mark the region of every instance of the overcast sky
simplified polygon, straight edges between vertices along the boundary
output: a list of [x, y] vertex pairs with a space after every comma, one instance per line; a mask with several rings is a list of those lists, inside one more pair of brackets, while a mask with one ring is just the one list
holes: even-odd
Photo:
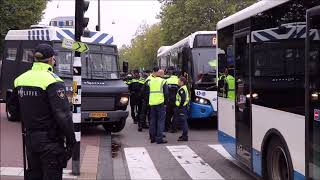
[[[120, 47], [124, 44], [129, 44], [135, 33], [140, 24], [144, 22], [151, 25], [160, 21], [159, 19], [156, 19], [156, 15], [159, 14], [161, 5], [158, 1], [154, 0], [101, 0], [101, 31], [114, 35], [114, 43]], [[74, 0], [53, 0], [50, 2], [48, 2], [41, 24], [49, 24], [50, 20], [55, 17], [60, 16], [74, 16], [75, 11], [74, 4]], [[98, 20], [98, 16], [97, 9], [98, 5], [97, 0], [90, 0], [89, 8], [85, 16], [90, 18], [88, 26], [90, 30], [95, 30]], [[114, 20], [115, 24], [111, 24]]]

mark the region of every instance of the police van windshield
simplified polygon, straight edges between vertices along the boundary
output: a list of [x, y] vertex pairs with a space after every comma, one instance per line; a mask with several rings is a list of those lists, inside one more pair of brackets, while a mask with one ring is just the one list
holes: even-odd
[[[91, 51], [81, 54], [82, 72], [82, 78], [89, 79], [119, 79], [119, 72], [117, 62], [117, 56], [114, 54], [105, 54], [100, 51]], [[73, 72], [72, 71], [73, 64], [74, 52], [60, 48], [56, 48], [58, 52], [56, 65], [55, 69], [55, 73], [62, 77], [72, 77]], [[59, 46], [54, 47], [60, 47]], [[94, 48], [91, 49], [94, 50]]]

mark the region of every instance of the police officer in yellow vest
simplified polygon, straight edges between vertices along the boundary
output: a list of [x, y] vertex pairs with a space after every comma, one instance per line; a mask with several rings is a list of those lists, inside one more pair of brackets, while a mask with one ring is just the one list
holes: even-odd
[[179, 79], [176, 75], [176, 73], [174, 67], [171, 66], [167, 68], [167, 73], [166, 73], [169, 78], [165, 80], [168, 87], [168, 97], [166, 103], [166, 113], [165, 128], [165, 132], [169, 131], [171, 129], [172, 134], [173, 133], [176, 132], [176, 127], [174, 123], [173, 125], [172, 119], [174, 112], [176, 97], [177, 92], [179, 88], [178, 83]]
[[9, 107], [14, 114], [21, 119], [24, 126], [26, 145], [28, 165], [26, 176], [28, 180], [62, 180], [62, 170], [67, 166], [67, 161], [71, 158], [73, 147], [76, 141], [75, 138], [74, 129], [70, 107], [66, 93], [65, 84], [59, 77], [52, 72], [55, 61], [53, 48], [47, 44], [40, 44], [35, 48], [34, 55], [35, 60], [33, 64], [32, 69], [26, 72], [15, 79], [13, 94], [9, 101]]
[[228, 99], [233, 100], [235, 100], [235, 79], [231, 74], [230, 76], [229, 71], [227, 67], [225, 70], [225, 78], [224, 78], [226, 83], [225, 84], [225, 88], [226, 94]]
[[188, 89], [186, 85], [187, 83], [187, 79], [184, 77], [180, 77], [179, 82], [180, 89], [178, 91], [176, 95], [176, 101], [175, 105], [176, 105], [174, 121], [180, 125], [181, 125], [182, 131], [182, 137], [181, 135], [178, 139], [178, 141], [188, 141], [188, 125], [187, 121], [188, 117], [188, 105], [190, 100], [189, 95]]
[[167, 143], [167, 141], [163, 139], [163, 134], [165, 122], [165, 110], [164, 106], [165, 98], [167, 91], [167, 87], [165, 83], [165, 80], [160, 77], [158, 71], [159, 71], [159, 67], [154, 67], [153, 70], [153, 77], [150, 78], [147, 83], [148, 88], [146, 93], [149, 95], [150, 117], [150, 124], [149, 131], [150, 135], [151, 143], [157, 142], [159, 144]]

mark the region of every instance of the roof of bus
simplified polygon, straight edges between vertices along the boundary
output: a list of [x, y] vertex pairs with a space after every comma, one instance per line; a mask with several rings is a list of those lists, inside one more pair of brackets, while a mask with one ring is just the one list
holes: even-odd
[[194, 39], [196, 35], [203, 34], [216, 34], [216, 31], [198, 31], [194, 33], [193, 33], [190, 35], [183, 39], [171, 46], [165, 46], [166, 48], [162, 50], [161, 48], [163, 47], [163, 46], [159, 48], [157, 56], [158, 57], [165, 55], [166, 55], [172, 50], [176, 49], [185, 45], [185, 44], [189, 44], [189, 45], [192, 49], [193, 45]]
[[[74, 39], [74, 29], [70, 28], [62, 28], [50, 26], [46, 26], [40, 27], [36, 27], [31, 29], [17, 30], [12, 30], [8, 31], [7, 36], [6, 34], [5, 40], [34, 40], [53, 41], [61, 41], [64, 39]], [[113, 43], [113, 36], [109, 34], [101, 32], [94, 31], [90, 31], [89, 36], [90, 37], [82, 37], [81, 40], [82, 42], [96, 44], [108, 45], [112, 43]]]
[[217, 23], [217, 30], [221, 29], [228, 26], [241, 21], [257, 14], [263, 12], [272, 8], [280, 5], [286, 2], [291, 1], [289, 0], [262, 0], [258, 2], [236, 13], [226, 18], [225, 18]]

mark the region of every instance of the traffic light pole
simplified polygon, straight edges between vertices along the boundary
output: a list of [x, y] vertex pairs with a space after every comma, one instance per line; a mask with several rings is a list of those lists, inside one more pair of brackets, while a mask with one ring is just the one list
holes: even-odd
[[[81, 129], [81, 85], [82, 81], [81, 72], [81, 53], [76, 51], [74, 55], [73, 72], [73, 120], [76, 139], [77, 141], [74, 147], [72, 158], [72, 174], [76, 175], [80, 175], [80, 151]], [[81, 42], [82, 30], [83, 13], [83, 0], [76, 0], [75, 3], [75, 41]], [[78, 15], [82, 13], [82, 17]]]

